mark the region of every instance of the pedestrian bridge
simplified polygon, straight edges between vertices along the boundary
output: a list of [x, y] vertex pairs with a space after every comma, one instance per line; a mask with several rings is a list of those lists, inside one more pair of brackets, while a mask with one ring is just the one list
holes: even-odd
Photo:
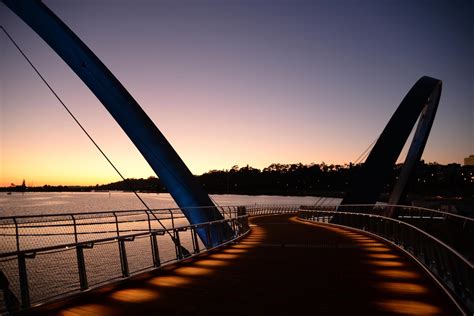
[[[175, 314], [279, 314], [302, 313], [309, 310], [324, 314], [420, 314], [425, 315], [448, 314], [467, 314], [472, 312], [473, 268], [466, 245], [450, 246], [451, 240], [443, 239], [444, 231], [435, 236], [423, 228], [429, 221], [434, 228], [442, 223], [451, 229], [458, 226], [457, 236], [472, 234], [473, 219], [432, 210], [408, 207], [397, 207], [397, 218], [389, 218], [382, 215], [389, 210], [387, 206], [343, 206], [339, 207], [289, 206], [252, 206], [221, 209], [236, 233], [232, 238], [211, 249], [204, 249], [196, 237], [195, 230], [208, 226], [179, 225], [179, 215], [172, 212], [174, 224], [169, 230], [176, 241], [173, 260], [165, 261], [161, 239], [168, 238], [162, 230], [153, 228], [153, 217], [133, 218], [115, 214], [118, 228], [113, 239], [92, 237], [84, 232], [92, 232], [82, 215], [73, 215], [77, 243], [61, 249], [71, 254], [70, 262], [78, 280], [77, 289], [45, 299], [33, 286], [40, 284], [41, 272], [33, 269], [35, 260], [57, 254], [59, 249], [27, 249], [1, 255], [3, 262], [18, 262], [14, 269], [2, 266], [2, 270], [10, 281], [9, 290], [18, 297], [24, 312], [48, 315], [120, 315], [170, 313]], [[99, 249], [103, 253], [106, 242], [117, 250], [121, 275], [113, 277], [114, 266], [102, 266], [102, 270], [109, 270], [109, 281], [95, 284], [93, 264], [89, 252]], [[32, 220], [16, 218], [17, 231], [24, 232], [43, 225], [38, 219], [33, 226]], [[106, 229], [107, 217], [94, 217], [94, 227], [102, 227], [99, 234], [113, 234]], [[135, 259], [149, 255], [151, 267], [137, 270]], [[53, 231], [60, 227], [64, 235], [65, 222], [55, 219]], [[49, 262], [52, 270], [60, 268], [65, 262]], [[149, 227], [147, 232], [138, 232], [142, 224]], [[141, 239], [151, 250], [147, 252], [140, 243]], [[133, 255], [135, 248], [140, 248], [140, 255]], [[187, 254], [180, 246], [190, 249]], [[81, 251], [86, 260], [79, 259]]]

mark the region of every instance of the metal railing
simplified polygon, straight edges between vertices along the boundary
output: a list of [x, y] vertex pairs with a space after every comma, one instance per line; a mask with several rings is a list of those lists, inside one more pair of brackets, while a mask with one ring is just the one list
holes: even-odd
[[248, 205], [250, 206], [245, 206], [248, 216], [274, 215], [289, 214], [295, 214], [299, 211], [301, 206], [299, 205]]
[[[353, 212], [334, 210], [309, 210], [310, 207], [303, 207], [298, 214], [299, 218], [312, 221], [335, 224], [350, 227], [369, 232], [390, 241], [411, 254], [433, 274], [469, 309], [470, 313], [474, 313], [474, 264], [464, 256], [441, 240], [418, 227], [402, 220], [411, 215], [404, 213], [400, 219], [369, 213]], [[432, 213], [449, 217], [442, 212], [424, 209], [423, 214]], [[473, 239], [465, 241], [472, 244]], [[427, 220], [436, 220], [428, 217]], [[418, 213], [413, 217], [419, 217]]]
[[474, 263], [474, 218], [462, 216], [457, 214], [450, 213], [437, 210], [411, 206], [389, 205], [380, 205], [342, 205], [329, 207], [313, 206], [302, 206], [301, 209], [311, 210], [334, 211], [343, 211], [353, 213], [360, 213], [376, 215], [392, 218], [408, 223], [424, 231], [442, 241], [460, 253], [470, 261]]
[[[472, 236], [464, 240], [466, 247], [474, 250], [472, 233], [474, 219], [440, 211], [414, 207], [383, 205], [304, 206], [298, 205], [252, 205], [218, 207], [225, 219], [190, 226], [179, 208], [155, 210], [151, 213], [144, 210], [8, 217], [0, 218], [0, 290], [0, 311], [20, 309], [78, 292], [151, 269], [207, 251], [197, 236], [197, 230], [205, 230], [209, 233], [213, 226], [227, 222], [233, 229], [233, 236], [219, 239], [219, 246], [243, 235], [249, 230], [248, 216], [287, 214], [297, 214], [301, 219], [342, 225], [370, 232], [388, 240], [409, 252], [426, 267], [473, 312], [473, 280], [474, 274], [472, 260], [461, 251], [447, 242], [449, 235]], [[445, 237], [445, 231], [452, 232]], [[393, 218], [387, 217], [389, 211]], [[166, 227], [161, 227], [158, 220]], [[183, 248], [192, 250], [187, 252]]]
[[218, 235], [219, 247], [245, 234], [249, 229], [244, 207], [218, 207], [224, 219], [193, 225], [189, 224], [179, 208], [156, 210], [149, 212], [143, 210], [45, 215], [41, 216], [21, 216], [0, 218], [0, 291], [0, 313], [28, 308], [36, 304], [45, 302], [123, 278], [207, 251], [198, 237], [198, 231], [206, 233], [210, 236], [211, 231], [221, 231], [212, 227], [221, 227], [225, 222], [233, 229], [232, 236]]
[[417, 260], [437, 278], [440, 283], [462, 303], [461, 309], [468, 309], [470, 313], [474, 313], [474, 270], [473, 261], [471, 256], [474, 249], [474, 219], [446, 212], [419, 207], [376, 204], [378, 205], [344, 205], [334, 206], [312, 205], [284, 205], [246, 206], [248, 214], [252, 216], [260, 215], [297, 214], [299, 218], [307, 220], [346, 226], [372, 233], [389, 241], [413, 255]]

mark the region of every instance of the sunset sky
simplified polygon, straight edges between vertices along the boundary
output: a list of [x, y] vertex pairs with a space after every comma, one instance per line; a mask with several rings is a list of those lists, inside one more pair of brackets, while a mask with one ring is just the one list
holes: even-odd
[[[474, 1], [464, 1], [252, 1], [92, 1], [44, 1], [91, 49], [117, 77], [153, 120], [194, 174], [201, 174], [211, 169], [229, 169], [234, 165], [262, 168], [272, 163], [347, 163], [353, 161], [376, 139], [411, 86], [424, 74], [443, 80], [443, 90], [437, 116], [423, 156], [424, 161], [444, 163], [458, 162], [474, 152]], [[28, 185], [61, 184], [102, 184], [120, 179], [64, 110], [3, 33], [0, 33], [0, 187], [26, 180]], [[0, 22], [14, 38], [68, 106], [126, 177], [149, 177], [153, 172], [131, 142], [100, 103], [82, 82], [38, 36], [4, 5], [0, 3]]]

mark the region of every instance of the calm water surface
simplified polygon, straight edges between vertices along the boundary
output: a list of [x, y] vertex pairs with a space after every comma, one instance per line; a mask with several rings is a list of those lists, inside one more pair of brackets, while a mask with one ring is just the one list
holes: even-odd
[[[8, 195], [5, 193], [0, 193], [0, 217], [7, 216], [52, 214], [69, 213], [79, 213], [103, 211], [124, 210], [141, 210], [145, 208], [136, 197], [132, 193], [124, 192], [76, 192], [56, 193], [28, 192], [24, 194], [20, 193], [15, 193]], [[264, 204], [313, 204], [320, 198], [305, 196], [300, 197], [288, 196], [266, 196], [230, 195], [211, 195], [212, 199], [220, 205], [241, 205]], [[177, 207], [175, 203], [169, 194], [165, 193], [140, 193], [140, 195], [150, 208], [156, 209]], [[323, 201], [324, 204], [337, 204], [341, 199], [332, 198], [328, 198]]]

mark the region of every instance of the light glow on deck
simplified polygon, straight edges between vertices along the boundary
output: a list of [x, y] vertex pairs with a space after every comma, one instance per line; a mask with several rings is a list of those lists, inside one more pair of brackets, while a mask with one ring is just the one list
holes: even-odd
[[154, 300], [159, 297], [158, 292], [152, 290], [140, 288], [133, 288], [131, 289], [124, 289], [113, 292], [110, 296], [112, 299], [124, 302], [133, 303], [141, 303]]
[[431, 304], [414, 300], [401, 300], [388, 300], [380, 301], [375, 303], [379, 308], [383, 310], [391, 313], [395, 313], [407, 315], [439, 315], [441, 312], [440, 308]]
[[364, 242], [356, 242], [356, 244], [359, 244], [364, 247], [378, 247], [385, 246], [385, 244], [379, 242], [371, 241], [366, 241], [368, 242], [362, 241]]
[[170, 275], [172, 276], [161, 276], [155, 277], [149, 280], [148, 283], [152, 284], [152, 285], [168, 287], [179, 287], [192, 282], [192, 280], [188, 278], [180, 276], [176, 276]]
[[420, 278], [420, 276], [417, 272], [413, 271], [404, 270], [396, 269], [383, 269], [379, 270], [374, 270], [373, 272], [378, 275], [382, 277], [390, 278], [395, 279], [415, 279]]
[[416, 283], [404, 282], [380, 282], [375, 285], [376, 288], [390, 293], [406, 295], [421, 294], [425, 294], [429, 292], [428, 288], [422, 285]]
[[385, 246], [373, 246], [375, 247], [364, 245], [364, 246], [360, 248], [362, 248], [365, 250], [363, 251], [372, 252], [382, 253], [385, 252], [391, 252], [394, 251], [390, 248]]
[[206, 268], [200, 267], [189, 266], [185, 267], [181, 267], [174, 270], [174, 272], [181, 275], [196, 276], [207, 275], [212, 273], [214, 271], [213, 270]]
[[368, 253], [367, 256], [374, 259], [403, 259], [399, 255], [386, 253]]
[[398, 261], [377, 260], [376, 260], [367, 260], [367, 263], [375, 266], [386, 267], [401, 267], [406, 265], [406, 263]]
[[255, 243], [253, 244], [246, 244], [238, 243], [240, 244], [232, 245], [231, 248], [234, 249], [245, 249], [254, 248]]
[[235, 259], [239, 257], [239, 255], [237, 254], [229, 254], [221, 253], [217, 253], [209, 256], [209, 258], [214, 259]]
[[94, 303], [90, 304], [85, 304], [79, 305], [63, 310], [58, 313], [58, 315], [64, 316], [79, 315], [110, 315], [112, 314], [112, 310], [108, 307], [103, 305], [97, 304], [92, 304]]
[[243, 249], [234, 249], [228, 248], [230, 249], [225, 249], [221, 252], [225, 253], [229, 253], [238, 254], [247, 252], [247, 250]]
[[229, 262], [224, 260], [206, 259], [202, 260], [201, 260], [194, 262], [195, 265], [207, 267], [214, 267], [225, 266], [229, 264]]

